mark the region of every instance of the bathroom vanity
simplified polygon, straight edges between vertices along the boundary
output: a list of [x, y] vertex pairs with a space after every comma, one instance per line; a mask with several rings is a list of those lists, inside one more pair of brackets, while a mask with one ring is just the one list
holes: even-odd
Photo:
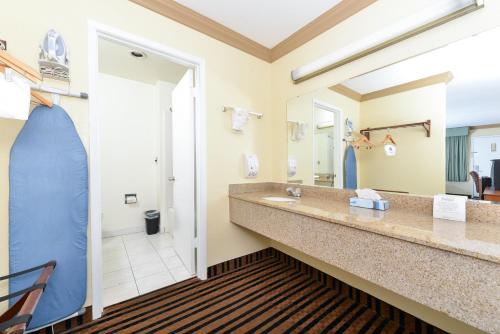
[[[387, 193], [381, 193], [391, 204], [391, 209], [385, 212], [368, 209], [350, 207], [348, 199], [354, 195], [353, 191], [311, 186], [302, 186], [302, 198], [287, 197], [286, 189], [290, 184], [272, 183], [253, 184], [231, 185], [229, 190], [231, 222], [246, 228], [405, 297], [448, 315], [469, 325], [490, 333], [500, 333], [500, 206], [478, 201], [467, 201], [467, 223], [433, 219], [432, 214], [432, 197]], [[275, 201], [274, 197], [283, 198]]]

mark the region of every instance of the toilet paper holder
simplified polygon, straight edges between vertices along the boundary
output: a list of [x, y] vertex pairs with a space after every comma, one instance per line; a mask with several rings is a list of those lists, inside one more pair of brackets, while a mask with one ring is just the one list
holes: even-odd
[[137, 203], [137, 194], [125, 194], [125, 204], [132, 204]]

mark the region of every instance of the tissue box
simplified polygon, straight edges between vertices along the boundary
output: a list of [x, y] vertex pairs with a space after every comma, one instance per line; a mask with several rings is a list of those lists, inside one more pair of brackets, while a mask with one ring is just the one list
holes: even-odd
[[379, 210], [384, 211], [389, 209], [389, 202], [386, 200], [376, 200], [364, 199], [356, 197], [352, 197], [351, 199], [350, 197], [350, 206], [366, 208]]
[[389, 209], [389, 202], [386, 200], [376, 200], [378, 201], [374, 201], [374, 209], [384, 211]]
[[364, 199], [356, 197], [352, 197], [351, 199], [350, 197], [350, 206], [366, 208], [373, 209], [374, 207], [374, 201], [369, 199]]

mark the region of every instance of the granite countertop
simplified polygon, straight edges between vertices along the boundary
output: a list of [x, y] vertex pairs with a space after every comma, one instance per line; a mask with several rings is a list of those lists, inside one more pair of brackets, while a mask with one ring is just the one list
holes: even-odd
[[392, 208], [387, 211], [379, 211], [349, 206], [346, 202], [327, 200], [320, 198], [304, 196], [295, 202], [276, 202], [262, 199], [271, 196], [288, 197], [281, 191], [269, 190], [245, 193], [231, 194], [231, 198], [237, 199], [310, 217], [367, 231], [427, 246], [477, 258], [496, 263], [500, 263], [500, 224], [481, 223], [481, 222], [466, 223], [435, 219], [431, 216], [422, 214], [408, 212], [404, 210]]

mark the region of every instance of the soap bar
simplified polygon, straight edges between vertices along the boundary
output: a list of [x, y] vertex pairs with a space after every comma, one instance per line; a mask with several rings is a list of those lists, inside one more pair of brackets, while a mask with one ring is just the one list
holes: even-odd
[[351, 199], [350, 197], [350, 205], [352, 206], [366, 208], [373, 209], [374, 207], [374, 201], [369, 199], [364, 199], [356, 197], [352, 197]]

